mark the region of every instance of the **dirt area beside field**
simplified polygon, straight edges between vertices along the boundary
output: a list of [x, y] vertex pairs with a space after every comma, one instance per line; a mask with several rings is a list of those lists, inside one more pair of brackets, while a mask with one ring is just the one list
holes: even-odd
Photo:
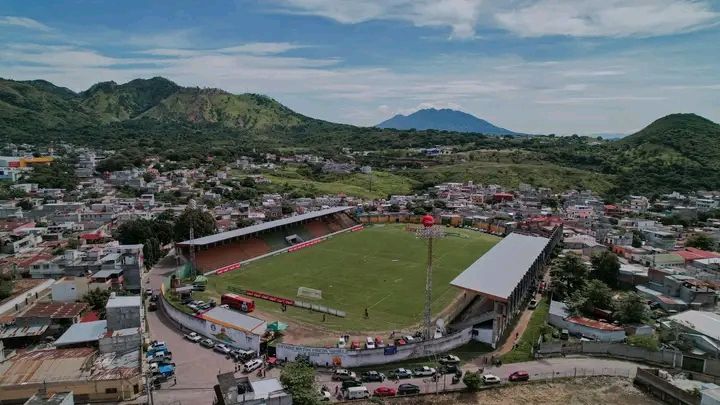
[[488, 405], [533, 404], [584, 405], [603, 404], [659, 405], [661, 403], [646, 395], [632, 385], [630, 380], [621, 378], [605, 377], [583, 378], [559, 382], [524, 384], [493, 389], [477, 393], [451, 394], [436, 396], [429, 396], [410, 398], [398, 398], [391, 400], [386, 400], [386, 403], [409, 405], [427, 405], [479, 404]]

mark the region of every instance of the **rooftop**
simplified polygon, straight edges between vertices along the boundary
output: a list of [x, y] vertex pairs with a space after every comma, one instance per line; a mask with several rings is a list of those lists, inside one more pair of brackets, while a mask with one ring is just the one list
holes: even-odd
[[107, 328], [107, 320], [98, 320], [98, 321], [79, 323], [74, 324], [54, 342], [55, 346], [62, 346], [82, 343], [95, 342], [105, 335]]
[[127, 307], [138, 307], [142, 306], [141, 300], [141, 296], [111, 296], [106, 305], [106, 308]]
[[256, 233], [262, 231], [272, 229], [281, 226], [287, 225], [306, 220], [317, 218], [323, 216], [346, 211], [353, 207], [342, 206], [340, 207], [334, 207], [290, 217], [229, 231], [177, 243], [177, 245], [184, 246], [201, 246]]
[[471, 265], [451, 282], [451, 285], [504, 301], [508, 299], [517, 285], [522, 279], [538, 257], [540, 256], [550, 240], [548, 238], [511, 233]]
[[720, 315], [710, 312], [690, 310], [668, 317], [668, 319], [714, 339], [720, 339]]
[[266, 321], [246, 315], [236, 311], [220, 307], [216, 307], [198, 316], [201, 318], [235, 329], [253, 333], [259, 335], [265, 334], [266, 326]]
[[24, 313], [17, 318], [26, 318], [31, 317], [57, 319], [66, 319], [73, 318], [80, 315], [87, 307], [87, 303], [70, 303], [51, 302], [47, 303], [37, 303]]
[[596, 320], [580, 316], [572, 316], [565, 319], [569, 322], [585, 326], [591, 328], [604, 331], [623, 331], [623, 328], [609, 323]]
[[73, 398], [72, 400], [73, 394], [72, 392], [63, 392], [59, 393], [42, 394], [40, 393], [34, 395], [23, 404], [26, 405], [60, 405], [65, 403], [66, 399], [70, 399], [71, 403], [74, 403]]

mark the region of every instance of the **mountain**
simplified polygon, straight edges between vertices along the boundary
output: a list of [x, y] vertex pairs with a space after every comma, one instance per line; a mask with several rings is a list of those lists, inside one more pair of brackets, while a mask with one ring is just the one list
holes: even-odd
[[403, 130], [411, 129], [422, 130], [426, 130], [430, 129], [463, 132], [478, 133], [494, 135], [516, 134], [515, 132], [502, 128], [496, 126], [484, 120], [464, 112], [450, 109], [439, 109], [432, 108], [419, 110], [407, 116], [399, 114], [377, 125], [380, 128], [391, 128]]
[[647, 194], [675, 191], [712, 190], [720, 189], [720, 125], [696, 114], [671, 114], [657, 120], [638, 132], [610, 144], [609, 148], [603, 152], [607, 163], [617, 171], [621, 180], [621, 188]]
[[149, 79], [136, 79], [124, 84], [118, 84], [112, 81], [97, 83], [81, 93], [76, 93], [43, 80], [19, 81], [0, 79], [0, 128], [14, 134], [23, 133], [34, 133], [44, 130], [73, 129], [115, 123], [128, 123], [139, 120], [153, 120], [161, 124], [213, 125], [218, 124], [227, 128], [247, 130], [262, 130], [293, 127], [307, 122], [311, 119], [294, 112], [269, 97], [253, 94], [243, 94], [237, 95], [216, 89], [184, 88], [160, 76]]

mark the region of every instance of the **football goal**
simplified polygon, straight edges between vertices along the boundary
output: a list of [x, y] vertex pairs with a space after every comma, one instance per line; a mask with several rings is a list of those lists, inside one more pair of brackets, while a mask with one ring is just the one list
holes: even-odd
[[322, 292], [321, 290], [304, 287], [299, 287], [297, 292], [297, 296], [300, 297], [314, 299], [322, 299]]

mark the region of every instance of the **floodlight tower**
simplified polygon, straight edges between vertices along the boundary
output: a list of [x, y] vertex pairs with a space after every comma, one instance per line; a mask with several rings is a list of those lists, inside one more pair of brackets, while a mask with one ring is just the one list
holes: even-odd
[[427, 240], [427, 257], [426, 280], [425, 292], [424, 323], [424, 339], [429, 340], [435, 336], [432, 320], [432, 311], [431, 307], [432, 301], [432, 275], [433, 253], [433, 240], [444, 237], [444, 233], [440, 227], [434, 227], [434, 217], [427, 213], [422, 219], [422, 227], [417, 229], [417, 237]]

